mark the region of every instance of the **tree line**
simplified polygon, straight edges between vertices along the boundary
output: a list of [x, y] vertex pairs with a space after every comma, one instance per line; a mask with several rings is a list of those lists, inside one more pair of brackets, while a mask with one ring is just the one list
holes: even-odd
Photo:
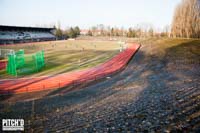
[[[124, 29], [122, 26], [121, 28], [115, 27], [106, 26], [102, 24], [99, 25], [95, 26], [94, 26], [90, 28], [89, 29], [85, 35], [90, 36], [101, 36], [116, 37], [120, 37], [118, 36], [125, 37], [146, 37], [161, 37], [168, 36], [169, 32], [169, 27], [167, 26], [166, 30], [160, 33], [159, 33], [154, 29], [152, 25], [148, 24], [139, 24], [133, 27], [131, 27], [127, 29]], [[74, 27], [71, 27], [67, 29], [63, 30], [61, 29], [59, 25], [57, 27], [55, 26], [53, 27], [57, 30], [55, 30], [55, 35], [57, 38], [58, 39], [62, 39], [75, 38], [80, 35], [81, 31], [79, 27], [78, 26]]]
[[171, 31], [171, 35], [174, 37], [189, 38], [200, 38], [200, 0], [182, 0], [181, 2], [176, 8], [173, 19]]
[[[172, 24], [164, 27], [161, 32], [156, 30], [152, 25], [147, 23], [139, 24], [133, 27], [126, 29], [123, 28], [106, 26], [102, 24], [97, 25], [90, 28], [89, 29], [85, 35], [92, 36], [107, 36], [112, 37], [116, 36], [131, 37], [138, 37], [136, 38], [143, 37], [171, 37], [192, 38], [200, 38], [200, 0], [182, 0], [180, 4], [179, 3], [175, 10], [173, 19]], [[78, 26], [69, 28], [70, 29], [65, 30], [61, 30], [59, 26], [56, 29], [55, 36], [56, 34], [57, 39], [60, 39], [75, 38], [80, 35], [81, 32], [79, 27]]]
[[123, 27], [119, 28], [117, 27], [113, 27], [101, 25], [100, 29], [99, 26], [94, 26], [89, 30], [87, 35], [92, 36], [108, 36], [112, 37], [117, 36], [115, 37], [119, 36], [135, 38], [135, 37], [139, 38], [140, 37], [167, 37], [170, 31], [169, 26], [165, 26], [164, 30], [160, 32], [161, 31], [157, 31], [151, 24], [138, 24], [138, 25], [131, 27], [127, 28], [129, 29], [124, 29]]
[[75, 38], [80, 35], [80, 28], [78, 26], [74, 27], [70, 27], [69, 29], [63, 30], [58, 26], [59, 27], [53, 27], [56, 29], [55, 34], [55, 35], [58, 40], [62, 39]]

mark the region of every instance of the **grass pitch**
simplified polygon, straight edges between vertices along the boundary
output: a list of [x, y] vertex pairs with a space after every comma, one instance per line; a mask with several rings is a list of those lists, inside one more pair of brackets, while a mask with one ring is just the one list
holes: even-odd
[[[91, 41], [79, 40], [71, 41], [65, 40], [67, 41], [59, 41], [43, 42], [37, 43], [21, 44], [2, 46], [0, 46], [0, 48], [8, 49], [12, 49], [16, 50], [23, 49], [25, 50], [25, 54], [28, 55], [34, 53], [38, 51], [43, 50], [45, 51], [45, 66], [43, 69], [36, 73], [29, 73], [29, 75], [26, 74], [20, 75], [17, 77], [38, 76], [55, 75], [71, 71], [83, 69], [93, 67], [104, 62], [108, 60], [118, 53], [119, 53], [120, 46], [121, 45], [116, 42], [106, 41]], [[14, 77], [7, 74], [5, 70], [0, 70], [0, 77], [1, 79], [6, 78], [14, 78]]]

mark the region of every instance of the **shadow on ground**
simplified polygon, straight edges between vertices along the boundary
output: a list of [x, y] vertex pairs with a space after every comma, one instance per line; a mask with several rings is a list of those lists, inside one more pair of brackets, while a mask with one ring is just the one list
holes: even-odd
[[[29, 131], [43, 132], [50, 131], [89, 132], [119, 132], [123, 131], [138, 132], [149, 132], [153, 131], [158, 132], [196, 132], [200, 131], [200, 89], [199, 91], [200, 81], [199, 77], [200, 75], [200, 58], [199, 54], [200, 48], [200, 40], [194, 40], [192, 41], [188, 41], [172, 47], [167, 48], [163, 48], [164, 54], [160, 55], [157, 50], [159, 46], [156, 44], [151, 45], [144, 44], [138, 53], [133, 58], [125, 70], [107, 80], [98, 83], [73, 92], [61, 95], [56, 95], [56, 94], [36, 100], [14, 103], [0, 104], [0, 114], [1, 118], [24, 118], [26, 122], [25, 129]], [[152, 52], [152, 46], [155, 51]]]

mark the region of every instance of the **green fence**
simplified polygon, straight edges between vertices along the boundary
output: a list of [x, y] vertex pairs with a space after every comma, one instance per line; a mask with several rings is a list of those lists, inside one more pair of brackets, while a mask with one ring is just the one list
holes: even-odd
[[20, 75], [29, 74], [40, 71], [45, 65], [44, 52], [43, 50], [33, 54], [24, 55], [24, 50], [20, 50], [13, 54], [9, 54], [8, 56], [7, 73], [15, 76]]

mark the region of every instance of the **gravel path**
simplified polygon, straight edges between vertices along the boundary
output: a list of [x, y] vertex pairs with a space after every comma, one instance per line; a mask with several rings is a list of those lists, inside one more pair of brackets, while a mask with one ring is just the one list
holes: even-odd
[[157, 51], [158, 46], [143, 44], [139, 51], [133, 58], [125, 70], [114, 76], [98, 83], [73, 92], [56, 96], [51, 96], [32, 101], [12, 103], [1, 102], [0, 107], [0, 118], [24, 118], [26, 122], [25, 129], [30, 132], [96, 132], [178, 132], [200, 132], [200, 68], [200, 61], [199, 54], [197, 60], [193, 61], [180, 57], [175, 57], [171, 56], [170, 49], [167, 49], [165, 55], [161, 57]]

